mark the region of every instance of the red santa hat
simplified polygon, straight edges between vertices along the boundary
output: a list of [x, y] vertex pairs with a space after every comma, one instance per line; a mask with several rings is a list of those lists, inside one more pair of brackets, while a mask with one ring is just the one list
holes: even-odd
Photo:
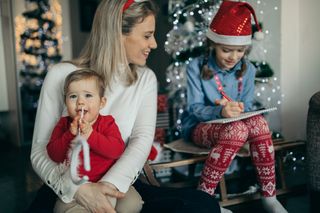
[[229, 45], [250, 45], [252, 36], [251, 16], [252, 14], [258, 31], [254, 36], [257, 40], [262, 40], [264, 36], [262, 32], [256, 17], [254, 9], [249, 4], [245, 2], [229, 1], [223, 1], [217, 13], [211, 23], [206, 35], [211, 40], [217, 43]]

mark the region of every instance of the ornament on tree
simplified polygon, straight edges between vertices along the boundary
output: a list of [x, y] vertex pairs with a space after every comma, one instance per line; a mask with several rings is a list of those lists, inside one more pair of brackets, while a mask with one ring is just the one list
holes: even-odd
[[185, 30], [189, 33], [192, 33], [194, 31], [195, 27], [193, 22], [189, 20], [190, 21], [186, 21], [184, 24], [184, 26]]
[[187, 64], [195, 57], [199, 56], [204, 50], [204, 44], [206, 41], [206, 30], [213, 16], [216, 12], [221, 1], [214, 1], [203, 0], [199, 1], [180, 1], [175, 4], [170, 4], [170, 11], [172, 11], [171, 18], [173, 25], [173, 27], [167, 35], [167, 40], [165, 43], [165, 51], [172, 56], [172, 62], [168, 67], [166, 71], [167, 82], [168, 84], [167, 88], [170, 108], [172, 108], [173, 120], [172, 135], [178, 138], [181, 133], [181, 116], [184, 111], [186, 104], [186, 83], [185, 72]]

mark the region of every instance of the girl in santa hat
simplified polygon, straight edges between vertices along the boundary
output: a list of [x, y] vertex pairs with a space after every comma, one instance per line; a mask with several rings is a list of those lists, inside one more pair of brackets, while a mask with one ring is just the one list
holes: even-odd
[[[256, 68], [245, 57], [252, 38], [251, 21], [252, 14], [259, 32], [254, 35], [258, 39], [262, 39], [263, 35], [258, 23], [253, 8], [246, 2], [224, 1], [210, 25], [207, 35], [210, 44], [206, 54], [191, 61], [187, 68], [187, 109], [182, 120], [183, 134], [186, 140], [193, 141], [196, 145], [211, 148], [208, 158], [205, 163], [198, 187], [201, 190], [213, 196], [218, 183], [241, 147], [248, 141], [253, 163], [256, 169], [257, 178], [261, 188], [262, 202], [265, 210], [269, 213], [283, 213], [287, 212], [276, 198], [275, 166], [273, 145], [267, 121], [261, 114], [245, 119], [223, 124], [219, 123], [204, 123], [202, 122], [223, 118], [233, 118], [252, 109], [254, 94], [254, 83]], [[226, 209], [221, 208], [222, 212], [232, 212]]]

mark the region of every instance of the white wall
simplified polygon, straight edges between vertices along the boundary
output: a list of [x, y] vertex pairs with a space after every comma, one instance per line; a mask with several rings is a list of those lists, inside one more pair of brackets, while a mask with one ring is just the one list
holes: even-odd
[[282, 91], [285, 96], [283, 102], [281, 111], [282, 127], [282, 132], [287, 140], [306, 139], [306, 123], [308, 106], [308, 102], [310, 98], [315, 92], [320, 91], [320, 40], [319, 15], [320, 1], [316, 0], [307, 0], [303, 1], [297, 0], [282, 0], [281, 11], [281, 81]]
[[16, 72], [15, 54], [14, 37], [12, 14], [12, 0], [0, 0], [1, 18], [1, 22], [3, 35], [1, 40], [3, 47], [3, 53], [1, 53], [4, 60], [5, 68], [3, 67], [5, 75], [6, 86], [5, 91], [5, 96], [7, 96], [8, 107], [8, 111], [0, 114], [0, 120], [6, 125], [3, 125], [1, 131], [5, 132], [8, 137], [6, 137], [6, 143], [10, 143], [15, 146], [20, 146], [21, 144], [22, 129], [21, 128], [21, 116], [19, 102], [18, 86]]
[[[259, 23], [262, 23], [262, 29], [264, 33], [264, 39], [260, 41], [252, 40], [252, 49], [250, 53], [249, 58], [251, 60], [260, 62], [265, 61], [270, 67], [273, 70], [274, 74], [268, 83], [257, 83], [256, 88], [256, 93], [260, 91], [261, 96], [256, 98], [263, 106], [268, 107], [273, 107], [275, 106], [279, 108], [282, 106], [277, 103], [280, 99], [281, 102], [281, 90], [276, 89], [274, 93], [272, 90], [280, 86], [280, 24], [281, 12], [280, 8], [282, 3], [279, 1], [261, 0], [263, 1], [251, 0], [246, 0], [254, 9]], [[266, 115], [271, 131], [280, 132], [282, 131], [281, 128], [280, 110], [272, 112]], [[265, 87], [264, 91], [260, 90]], [[267, 101], [270, 96], [271, 100]], [[278, 79], [275, 81], [274, 79]]]
[[[253, 40], [252, 49], [250, 56], [251, 59], [255, 60], [259, 60], [264, 59], [271, 67], [275, 73], [275, 76], [279, 76], [280, 72], [280, 21], [281, 15], [280, 17], [281, 9], [280, 11], [281, 3], [280, 1], [261, 0], [263, 1], [251, 0], [245, 0], [254, 8], [258, 21], [262, 23], [263, 30], [265, 33], [265, 37], [262, 41], [257, 41]], [[264, 50], [268, 51], [265, 53], [262, 51]], [[256, 2], [260, 2], [259, 4]]]
[[0, 12], [0, 112], [3, 111], [7, 111], [9, 110], [8, 97], [6, 75], [6, 71], [4, 55], [3, 37], [2, 26], [2, 18], [1, 9]]
[[62, 8], [62, 35], [63, 39], [62, 52], [63, 60], [70, 60], [73, 58], [72, 51], [71, 29], [70, 12], [70, 0], [59, 0], [60, 3]]

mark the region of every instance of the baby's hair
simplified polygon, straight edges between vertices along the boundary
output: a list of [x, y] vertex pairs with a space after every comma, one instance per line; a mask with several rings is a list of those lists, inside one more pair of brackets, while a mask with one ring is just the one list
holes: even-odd
[[64, 95], [66, 96], [69, 87], [72, 82], [81, 81], [79, 80], [89, 79], [91, 78], [95, 80], [99, 89], [99, 93], [100, 97], [103, 97], [105, 92], [106, 86], [106, 84], [103, 77], [96, 72], [90, 69], [86, 68], [82, 69], [80, 69], [72, 72], [66, 77], [64, 85]]

